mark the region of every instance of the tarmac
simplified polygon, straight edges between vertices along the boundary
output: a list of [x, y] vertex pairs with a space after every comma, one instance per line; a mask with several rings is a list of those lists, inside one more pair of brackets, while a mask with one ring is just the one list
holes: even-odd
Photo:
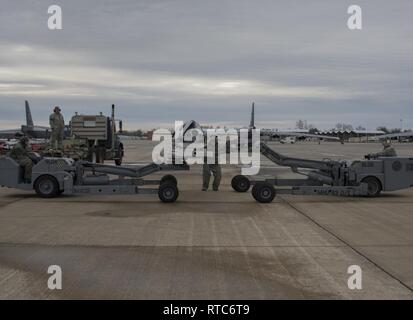
[[[367, 198], [281, 195], [269, 204], [258, 204], [249, 193], [235, 193], [230, 186], [231, 178], [241, 170], [236, 166], [224, 166], [222, 184], [219, 192], [201, 192], [202, 179], [200, 166], [193, 166], [189, 172], [176, 172], [180, 194], [177, 203], [166, 204], [159, 201], [157, 195], [67, 196], [51, 199], [41, 199], [31, 192], [0, 188], [0, 299], [413, 299], [413, 189], [384, 194], [378, 198]], [[300, 143], [293, 145], [270, 144], [276, 151], [292, 156], [313, 159], [361, 159], [364, 154], [380, 150], [380, 144]], [[130, 163], [150, 162], [153, 143], [149, 141], [126, 141], [126, 161]], [[50, 275], [46, 272], [51, 264], [62, 268], [62, 290], [49, 290], [47, 284]], [[362, 290], [348, 288], [348, 267], [356, 264], [362, 269]], [[262, 172], [266, 174], [289, 175], [288, 171], [262, 159]], [[402, 144], [395, 147], [400, 155], [413, 156], [412, 144]]]

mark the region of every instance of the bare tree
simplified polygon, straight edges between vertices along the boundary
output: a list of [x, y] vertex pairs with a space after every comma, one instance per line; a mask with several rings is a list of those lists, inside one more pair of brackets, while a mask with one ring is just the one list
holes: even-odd
[[299, 119], [296, 123], [296, 128], [302, 130], [305, 128], [305, 122], [303, 120]]
[[376, 128], [378, 131], [382, 131], [387, 134], [391, 132], [390, 131], [387, 127], [383, 126], [380, 126]]
[[340, 131], [350, 131], [354, 130], [352, 125], [350, 124], [341, 123], [337, 123], [335, 126], [336, 129]]

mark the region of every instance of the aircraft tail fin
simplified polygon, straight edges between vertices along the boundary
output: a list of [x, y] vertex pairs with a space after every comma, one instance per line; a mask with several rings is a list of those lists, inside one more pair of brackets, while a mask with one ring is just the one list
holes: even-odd
[[34, 125], [31, 113], [29, 104], [27, 100], [25, 102], [26, 119], [26, 125], [29, 127], [33, 127]]
[[254, 102], [252, 104], [251, 115], [249, 127], [253, 129], [255, 129], [255, 117]]

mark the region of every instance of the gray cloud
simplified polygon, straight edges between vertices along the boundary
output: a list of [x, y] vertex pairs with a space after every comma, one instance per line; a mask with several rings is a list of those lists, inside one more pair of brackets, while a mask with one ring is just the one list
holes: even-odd
[[40, 124], [45, 124], [51, 107], [56, 104], [62, 105], [67, 118], [76, 111], [87, 113], [108, 112], [112, 102], [118, 105], [119, 117], [123, 118], [126, 127], [151, 127], [177, 120], [196, 119], [203, 123], [227, 123], [242, 125], [248, 122], [250, 102], [255, 101], [257, 106], [257, 122], [270, 126], [290, 127], [299, 117], [326, 128], [341, 120], [374, 128], [379, 125], [400, 126], [399, 119], [404, 118], [404, 127], [413, 126], [411, 89], [412, 85], [413, 51], [411, 15], [413, 3], [405, 1], [357, 1], [363, 10], [363, 31], [349, 31], [346, 26], [348, 2], [342, 1], [180, 1], [176, 0], [154, 1], [54, 1], [63, 8], [63, 31], [51, 31], [47, 29], [47, 11], [50, 1], [6, 1], [2, 2], [0, 20], [0, 126], [10, 126], [21, 122], [24, 98], [30, 100], [35, 120]]

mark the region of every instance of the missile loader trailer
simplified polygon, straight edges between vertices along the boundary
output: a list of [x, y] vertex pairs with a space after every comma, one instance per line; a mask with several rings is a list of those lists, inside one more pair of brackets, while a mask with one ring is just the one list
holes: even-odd
[[176, 177], [169, 175], [165, 175], [161, 180], [153, 180], [143, 179], [144, 177], [159, 171], [189, 170], [188, 165], [160, 165], [153, 163], [141, 166], [113, 166], [81, 161], [76, 162], [72, 159], [68, 158], [42, 158], [38, 163], [33, 166], [32, 177], [32, 183], [23, 183], [23, 170], [14, 160], [9, 157], [0, 157], [0, 186], [25, 190], [35, 190], [38, 195], [45, 198], [55, 197], [61, 194], [69, 195], [86, 194], [158, 194], [160, 200], [164, 202], [175, 202], [179, 194]]
[[[290, 167], [293, 172], [308, 177], [304, 179], [286, 179], [259, 177], [235, 176], [231, 183], [234, 190], [238, 192], [247, 192], [252, 184], [252, 194], [255, 200], [262, 203], [271, 202], [277, 194], [308, 195], [361, 196], [376, 197], [383, 191], [393, 191], [413, 187], [413, 158], [403, 157], [387, 157], [354, 161], [318, 160], [311, 160], [286, 157], [272, 150], [265, 144], [261, 142], [260, 149], [261, 153], [273, 162], [281, 166]], [[45, 157], [33, 166], [31, 183], [23, 183], [23, 170], [11, 157], [3, 156], [0, 160], [0, 186], [25, 190], [35, 190], [39, 196], [49, 198], [64, 194], [68, 195], [85, 194], [157, 194], [162, 202], [175, 202], [179, 194], [176, 177], [167, 174], [161, 179], [153, 180], [143, 178], [158, 171], [176, 171], [189, 170], [189, 166], [185, 164], [159, 165], [154, 163], [140, 166], [114, 166], [74, 160], [69, 158], [59, 158]]]
[[277, 194], [310, 195], [357, 196], [377, 197], [383, 191], [394, 191], [413, 187], [413, 158], [403, 157], [386, 157], [370, 160], [346, 161], [325, 160], [323, 161], [292, 158], [284, 156], [270, 149], [265, 143], [260, 143], [260, 152], [271, 161], [281, 166], [288, 167], [295, 173], [307, 176], [307, 179], [296, 179], [260, 178], [238, 175], [233, 178], [231, 184], [233, 189], [238, 192], [247, 192], [252, 184], [252, 194], [255, 200], [262, 203], [271, 202]]

